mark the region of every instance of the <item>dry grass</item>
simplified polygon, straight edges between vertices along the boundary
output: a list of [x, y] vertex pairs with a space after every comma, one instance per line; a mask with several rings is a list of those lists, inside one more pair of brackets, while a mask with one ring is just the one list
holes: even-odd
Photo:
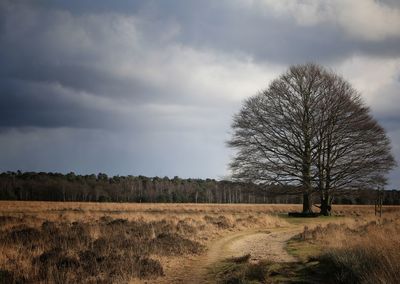
[[41, 283], [126, 283], [136, 279], [146, 279], [162, 276], [176, 265], [179, 258], [202, 253], [209, 241], [229, 231], [241, 230], [245, 228], [260, 228], [281, 226], [287, 223], [278, 217], [265, 214], [270, 209], [259, 206], [231, 206], [180, 204], [116, 204], [25, 202], [1, 202], [0, 220], [0, 283], [18, 283], [22, 282]]
[[[0, 214], [18, 217], [28, 218], [33, 216], [50, 221], [94, 221], [103, 216], [109, 216], [131, 220], [141, 218], [148, 220], [158, 220], [167, 216], [169, 218], [174, 216], [196, 218], [203, 215], [215, 215], [217, 214], [225, 216], [260, 216], [266, 214], [272, 215], [279, 214], [283, 214], [288, 212], [301, 211], [302, 206], [298, 204], [186, 204], [156, 203], [121, 203], [55, 202], [27, 201], [0, 201]], [[356, 217], [372, 216], [374, 212], [374, 206], [370, 205], [334, 205], [334, 214]], [[383, 213], [386, 214], [398, 210], [399, 206], [384, 206]]]
[[[11, 283], [31, 282], [36, 283], [76, 283], [80, 282], [97, 283], [126, 282], [133, 277], [145, 278], [163, 275], [163, 269], [161, 264], [151, 256], [155, 251], [159, 254], [171, 255], [175, 253], [200, 253], [203, 248], [200, 244], [173, 233], [172, 225], [166, 222], [151, 222], [129, 221], [121, 219], [108, 220], [102, 219], [95, 223], [76, 222], [70, 223], [44, 221], [40, 227], [35, 227], [22, 222], [0, 232], [1, 269], [7, 273], [6, 282]], [[175, 250], [170, 251], [170, 242], [177, 242], [181, 245]]]
[[300, 238], [310, 244], [307, 246], [317, 245], [322, 248], [323, 253], [315, 257], [322, 264], [320, 265], [333, 276], [332, 283], [397, 283], [400, 278], [400, 211], [393, 210], [385, 215], [382, 219], [371, 217], [361, 218], [354, 220], [348, 220], [341, 224], [329, 224], [323, 227], [318, 226], [312, 230], [306, 227]]
[[[287, 219], [281, 218], [276, 214], [302, 210], [300, 205], [194, 204], [137, 204], [113, 203], [9, 202], [0, 200], [0, 283], [18, 283], [22, 282], [43, 283], [126, 283], [136, 279], [145, 279], [161, 277], [177, 268], [184, 259], [203, 252], [210, 241], [228, 232], [250, 229], [262, 229], [288, 226]], [[354, 218], [346, 219], [345, 224], [327, 228], [317, 227], [309, 241], [318, 242], [338, 252], [362, 241], [363, 248], [370, 248], [372, 243], [378, 243], [382, 245], [378, 250], [385, 251], [399, 241], [397, 237], [388, 240], [389, 233], [382, 234], [384, 228], [394, 233], [399, 233], [396, 213], [397, 207], [384, 207], [384, 216], [394, 216], [381, 223], [362, 227], [369, 222], [376, 219], [373, 215], [373, 206], [334, 206], [335, 212], [340, 215], [346, 215]], [[252, 265], [247, 266], [245, 275], [258, 278], [263, 265]], [[393, 269], [398, 269], [399, 257], [392, 250], [392, 254], [386, 253], [386, 265], [393, 265]], [[388, 276], [379, 275], [374, 278], [388, 279]], [[369, 231], [365, 234], [361, 234], [361, 228]]]
[[274, 267], [270, 263], [266, 261], [262, 261], [254, 263], [249, 262], [250, 255], [244, 255], [244, 256], [233, 258], [227, 259], [217, 264], [213, 269], [212, 273], [215, 279], [215, 283], [225, 284], [228, 283], [270, 283], [266, 281], [270, 279], [269, 275], [275, 271], [273, 271]]

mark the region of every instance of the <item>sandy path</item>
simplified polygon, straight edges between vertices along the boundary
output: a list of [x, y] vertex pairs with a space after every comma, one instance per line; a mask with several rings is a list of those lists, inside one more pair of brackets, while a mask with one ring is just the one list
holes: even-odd
[[188, 260], [183, 258], [179, 270], [166, 276], [158, 279], [154, 282], [150, 281], [146, 283], [214, 283], [207, 278], [209, 273], [208, 269], [216, 262], [233, 256], [242, 256], [246, 254], [251, 254], [251, 261], [256, 261], [262, 259], [268, 259], [274, 262], [286, 262], [297, 261], [294, 257], [288, 254], [285, 249], [286, 242], [295, 235], [302, 231], [302, 226], [293, 226], [293, 227], [273, 229], [273, 231], [248, 231], [233, 233], [215, 241], [209, 245], [207, 252], [200, 256]]
[[286, 242], [295, 235], [302, 231], [298, 229], [290, 229], [274, 232], [259, 232], [246, 235], [232, 242], [228, 245], [227, 250], [231, 256], [241, 256], [245, 254], [250, 254], [251, 256], [250, 261], [257, 261], [262, 259], [266, 259], [275, 262], [292, 262], [297, 260], [285, 250]]

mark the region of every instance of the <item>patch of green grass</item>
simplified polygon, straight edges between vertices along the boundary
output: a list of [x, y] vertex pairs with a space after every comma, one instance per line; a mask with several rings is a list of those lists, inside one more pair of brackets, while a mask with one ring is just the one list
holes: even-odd
[[324, 283], [334, 283], [330, 276], [333, 272], [332, 268], [324, 263], [320, 263], [319, 261], [293, 262], [289, 263], [273, 263], [265, 260], [255, 263], [251, 263], [247, 261], [241, 261], [237, 262], [238, 259], [244, 260], [245, 258], [230, 258], [214, 264], [212, 268], [209, 268], [210, 272], [210, 283], [225, 284], [232, 283], [245, 284], [268, 283], [275, 284], [290, 283], [294, 284], [305, 283], [311, 284]]
[[336, 220], [339, 218], [343, 218], [343, 216], [334, 216], [336, 215], [328, 216], [319, 216], [314, 218], [306, 217], [296, 217], [288, 216], [288, 214], [284, 213], [280, 213], [276, 215], [291, 224], [297, 225], [304, 224], [311, 224], [313, 223], [327, 221]]
[[[334, 283], [337, 278], [333, 279], [330, 275], [337, 273], [336, 268], [326, 261], [321, 259], [322, 247], [311, 240], [303, 240], [297, 236], [288, 241], [286, 248], [287, 251], [298, 259], [298, 262], [284, 263], [275, 263], [267, 260], [263, 260], [256, 263], [250, 262], [250, 255], [239, 257], [226, 259], [215, 264], [210, 269], [210, 277], [211, 283], [223, 284], [234, 283], [252, 284], [257, 283], [308, 283], [312, 284], [321, 283]], [[332, 219], [338, 217], [320, 217], [323, 218]], [[308, 220], [310, 218], [299, 218]]]
[[303, 272], [305, 268], [306, 268], [312, 264], [296, 263], [274, 263], [266, 260], [262, 260], [256, 263], [252, 263], [248, 261], [247, 257], [242, 257], [238, 258], [232, 258], [224, 260], [213, 265], [210, 269], [210, 280], [214, 283], [222, 284], [235, 283], [247, 284], [264, 283], [311, 283], [306, 281], [307, 277]]
[[320, 254], [322, 248], [318, 245], [309, 241], [303, 241], [297, 238], [292, 238], [294, 239], [289, 240], [286, 246], [286, 250], [292, 255], [300, 260], [300, 261], [305, 262], [309, 260], [311, 258], [313, 258]]
[[265, 261], [260, 261], [256, 263], [250, 263], [250, 255], [244, 255], [246, 256], [229, 258], [214, 264], [212, 268], [210, 268], [210, 275], [215, 282], [220, 284], [237, 283], [249, 284], [258, 283], [269, 283], [267, 280], [271, 274], [275, 274], [280, 268], [279, 264], [269, 262]]

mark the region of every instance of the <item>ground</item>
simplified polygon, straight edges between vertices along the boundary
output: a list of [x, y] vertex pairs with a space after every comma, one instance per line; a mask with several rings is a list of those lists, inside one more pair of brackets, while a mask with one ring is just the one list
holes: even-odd
[[[301, 205], [221, 204], [140, 204], [106, 203], [18, 202], [0, 201], [0, 281], [38, 283], [43, 282], [84, 283], [297, 283], [318, 283], [324, 269], [321, 261], [312, 259], [328, 249], [336, 253], [330, 256], [350, 262], [344, 265], [352, 267], [352, 260], [367, 259], [366, 268], [370, 258], [386, 252], [375, 264], [380, 270], [369, 269], [375, 274], [370, 276], [367, 272], [345, 271], [340, 267], [338, 277], [353, 277], [355, 283], [364, 283], [362, 273], [373, 279], [387, 279], [381, 283], [392, 283], [389, 279], [397, 279], [398, 251], [391, 249], [400, 242], [398, 236], [388, 240], [388, 236], [397, 236], [400, 231], [399, 217], [400, 207], [384, 207], [383, 219], [373, 215], [374, 206], [334, 206], [335, 216], [312, 218], [288, 218], [287, 212], [301, 209]], [[381, 267], [389, 267], [395, 272], [381, 276], [379, 272], [387, 269], [379, 268], [380, 259], [386, 260]], [[361, 253], [354, 249], [360, 242], [367, 251]], [[342, 256], [349, 251], [357, 254], [347, 258]], [[329, 271], [334, 275], [338, 271]]]
[[198, 257], [196, 257], [184, 262], [182, 266], [175, 270], [169, 271], [169, 275], [162, 279], [158, 279], [153, 282], [145, 281], [148, 283], [215, 283], [215, 280], [210, 272], [215, 265], [226, 259], [250, 255], [249, 262], [257, 262], [261, 260], [267, 260], [273, 263], [294, 263], [300, 260], [293, 254], [289, 253], [287, 247], [289, 240], [303, 232], [305, 224], [311, 227], [328, 223], [345, 221], [343, 218], [336, 219], [323, 217], [319, 219], [312, 219], [302, 218], [289, 223], [283, 227], [271, 228], [267, 230], [247, 230], [228, 234], [225, 236], [210, 243], [206, 253]]

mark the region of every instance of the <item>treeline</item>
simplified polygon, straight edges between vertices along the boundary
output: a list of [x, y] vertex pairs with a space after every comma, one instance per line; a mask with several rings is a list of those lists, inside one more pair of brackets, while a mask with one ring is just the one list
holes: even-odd
[[[110, 177], [103, 173], [88, 175], [78, 175], [71, 172], [67, 174], [37, 172], [5, 172], [0, 174], [0, 200], [52, 201], [77, 201], [100, 202], [154, 202], [177, 203], [290, 203], [302, 203], [301, 195], [296, 193], [296, 188], [277, 186], [261, 187], [254, 184], [228, 181], [219, 181], [212, 179], [183, 179], [178, 177], [170, 178], [166, 177], [124, 176], [114, 176]], [[334, 203], [341, 204], [374, 204], [376, 194], [375, 190], [358, 190], [344, 193], [337, 197]], [[400, 204], [400, 191], [385, 191], [384, 204]], [[316, 195], [315, 203], [319, 203]]]

